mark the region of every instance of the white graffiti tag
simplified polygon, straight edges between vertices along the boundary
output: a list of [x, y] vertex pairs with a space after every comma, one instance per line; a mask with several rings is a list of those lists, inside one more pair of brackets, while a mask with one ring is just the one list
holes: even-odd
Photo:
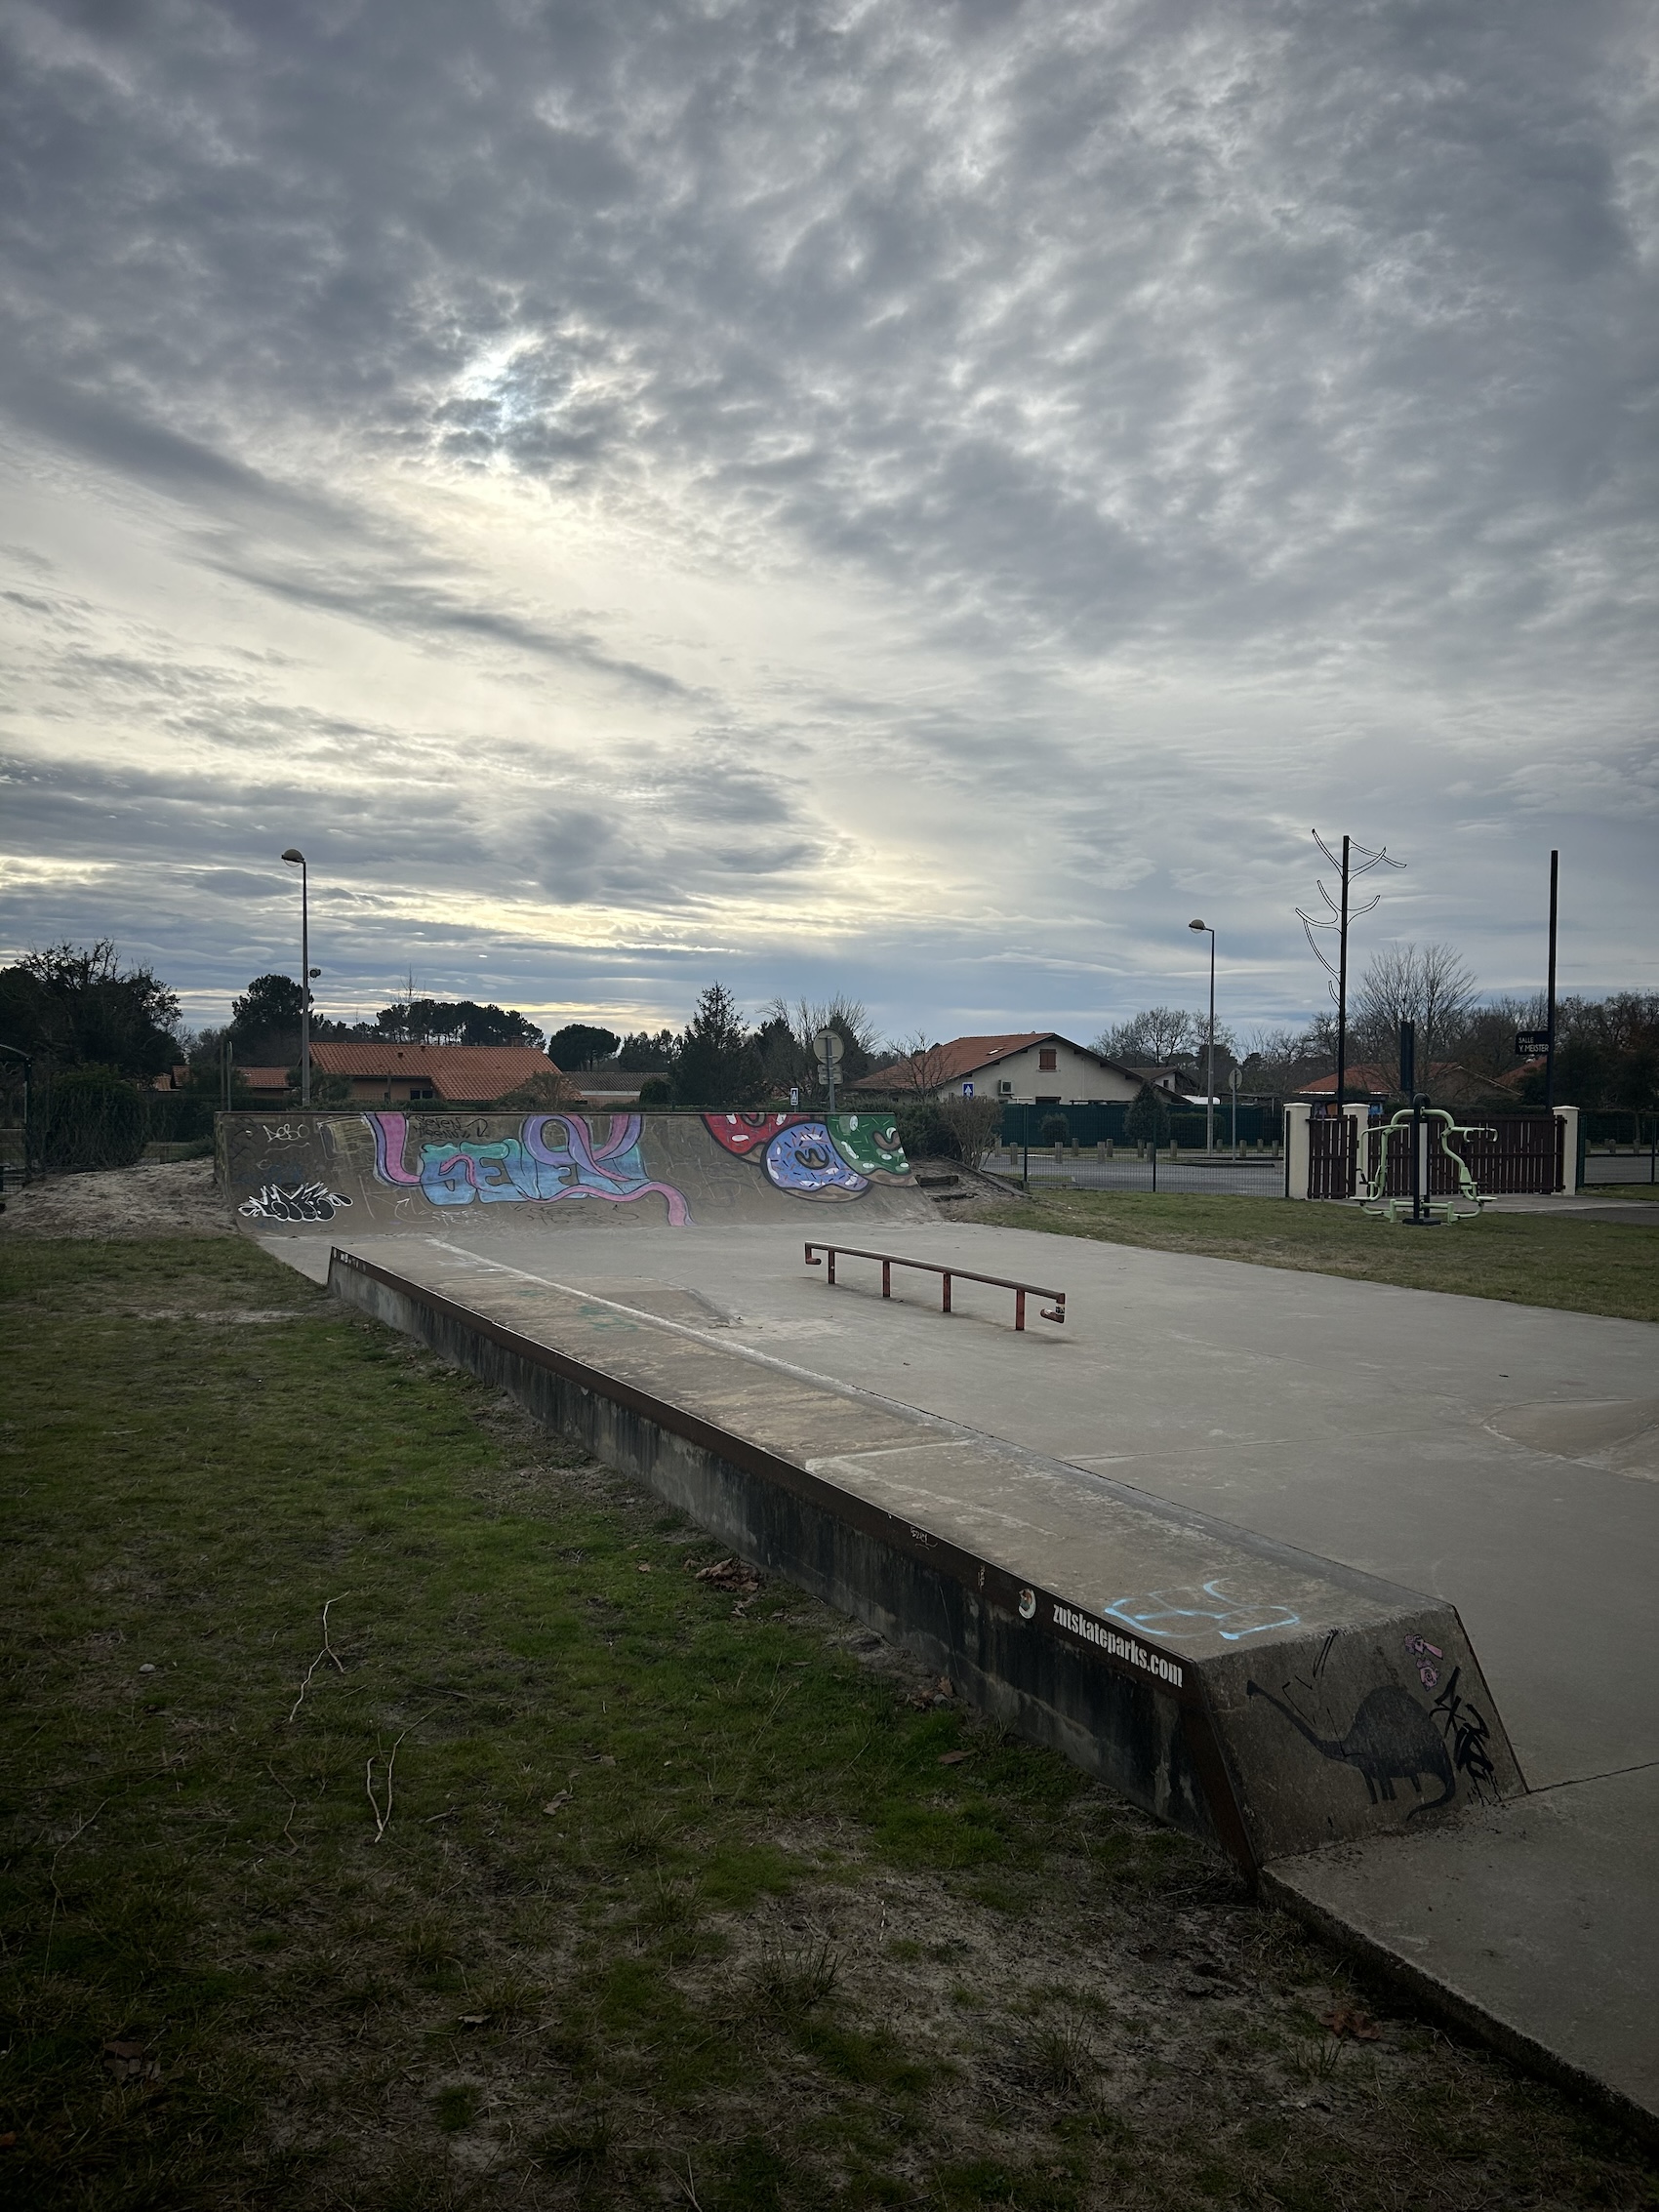
[[350, 1197], [329, 1192], [323, 1183], [313, 1182], [289, 1186], [266, 1184], [260, 1192], [244, 1201], [237, 1210], [245, 1218], [296, 1223], [325, 1223], [332, 1220], [337, 1210], [351, 1205]]

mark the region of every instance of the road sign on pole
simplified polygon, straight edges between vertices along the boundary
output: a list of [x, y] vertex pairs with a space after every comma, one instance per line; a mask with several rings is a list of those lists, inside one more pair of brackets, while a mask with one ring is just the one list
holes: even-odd
[[836, 1081], [837, 1071], [844, 1056], [844, 1041], [833, 1028], [827, 1026], [815, 1034], [813, 1042], [818, 1064], [826, 1084], [828, 1095], [828, 1109], [832, 1115], [836, 1106]]

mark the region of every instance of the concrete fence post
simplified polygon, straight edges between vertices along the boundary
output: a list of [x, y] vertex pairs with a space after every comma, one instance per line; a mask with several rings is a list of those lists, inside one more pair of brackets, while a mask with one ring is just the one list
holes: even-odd
[[[1370, 1124], [1368, 1104], [1350, 1106], [1345, 1103], [1344, 1111], [1355, 1126], [1354, 1133], [1356, 1167], [1356, 1189], [1354, 1195], [1362, 1195], [1365, 1189], [1368, 1153], [1367, 1134]], [[1426, 1193], [1429, 1188], [1427, 1153], [1425, 1149], [1422, 1186]]]
[[1554, 1108], [1555, 1119], [1563, 1126], [1562, 1154], [1562, 1179], [1559, 1188], [1560, 1194], [1575, 1195], [1578, 1187], [1579, 1133], [1580, 1109], [1570, 1106]]
[[1284, 1108], [1286, 1173], [1284, 1194], [1288, 1198], [1306, 1200], [1309, 1194], [1310, 1167], [1310, 1107], [1307, 1104], [1287, 1103]]

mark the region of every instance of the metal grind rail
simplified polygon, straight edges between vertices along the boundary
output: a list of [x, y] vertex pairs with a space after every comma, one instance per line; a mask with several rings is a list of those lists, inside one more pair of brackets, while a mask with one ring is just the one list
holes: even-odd
[[1042, 1318], [1064, 1325], [1066, 1295], [1064, 1291], [884, 1253], [810, 1241], [805, 1244], [805, 1264], [814, 1267], [827, 1264], [827, 1281], [832, 1286], [836, 1281], [836, 1258], [856, 1257], [875, 1262], [881, 1266], [881, 1298], [891, 1299], [892, 1268], [899, 1267], [942, 1276], [942, 1312], [952, 1312], [952, 1282], [958, 1280], [1010, 1289], [1016, 1294], [1015, 1330], [1025, 1331], [1027, 1297], [1053, 1299], [1053, 1307], [1038, 1307]]

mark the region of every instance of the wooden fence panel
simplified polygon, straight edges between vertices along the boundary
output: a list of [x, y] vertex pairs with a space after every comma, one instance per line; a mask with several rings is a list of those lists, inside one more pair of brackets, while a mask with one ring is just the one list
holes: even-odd
[[[1555, 1116], [1503, 1115], [1472, 1120], [1468, 1133], [1442, 1143], [1439, 1123], [1429, 1123], [1425, 1197], [1456, 1196], [1460, 1186], [1451, 1149], [1461, 1155], [1482, 1195], [1553, 1192], [1563, 1187], [1564, 1123]], [[1382, 1195], [1393, 1199], [1411, 1195], [1411, 1132], [1408, 1128], [1387, 1131], [1375, 1127], [1366, 1132], [1366, 1176], [1374, 1175], [1382, 1143], [1388, 1141], [1388, 1172]]]
[[1346, 1113], [1338, 1119], [1309, 1119], [1309, 1199], [1349, 1198], [1356, 1193], [1357, 1151], [1354, 1120]]

